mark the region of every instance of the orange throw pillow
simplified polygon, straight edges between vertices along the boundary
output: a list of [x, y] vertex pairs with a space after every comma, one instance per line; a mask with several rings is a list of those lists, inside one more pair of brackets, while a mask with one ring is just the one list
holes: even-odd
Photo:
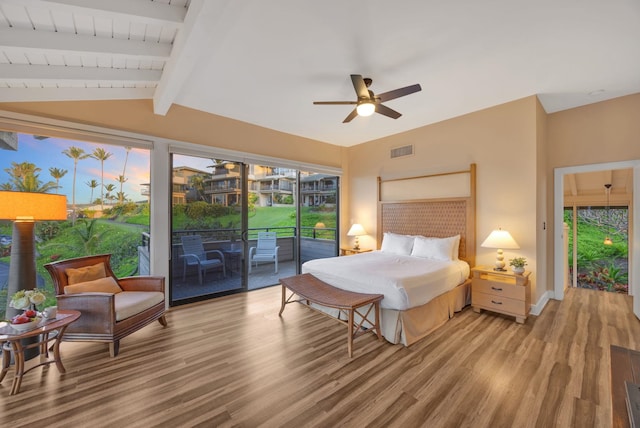
[[64, 291], [65, 294], [75, 294], [85, 292], [99, 292], [116, 294], [122, 292], [122, 290], [119, 286], [114, 278], [109, 276], [109, 277], [102, 278], [91, 281], [82, 282], [71, 285], [65, 286]]
[[95, 265], [78, 268], [69, 268], [65, 270], [68, 280], [68, 284], [71, 285], [78, 283], [90, 281], [106, 277], [105, 264], [102, 262]]

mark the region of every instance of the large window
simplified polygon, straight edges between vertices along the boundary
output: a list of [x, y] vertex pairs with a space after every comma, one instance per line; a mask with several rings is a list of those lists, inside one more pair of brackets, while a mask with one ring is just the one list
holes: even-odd
[[[150, 217], [150, 153], [148, 149], [132, 148], [124, 145], [97, 143], [17, 133], [17, 148], [0, 144], [0, 187], [4, 190], [66, 194], [68, 207], [68, 220], [60, 222], [40, 222], [36, 224], [36, 251], [37, 287], [46, 289], [53, 305], [54, 296], [51, 279], [42, 266], [52, 261], [92, 254], [111, 253], [113, 269], [118, 276], [136, 275], [148, 273], [149, 262], [148, 245]], [[12, 241], [12, 222], [0, 220], [0, 318], [4, 318], [7, 295], [7, 287]]]

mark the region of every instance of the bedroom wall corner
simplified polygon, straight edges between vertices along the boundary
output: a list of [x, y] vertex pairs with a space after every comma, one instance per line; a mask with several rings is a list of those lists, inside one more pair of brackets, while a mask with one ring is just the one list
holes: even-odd
[[[547, 203], [547, 196], [549, 192], [553, 193], [553, 180], [548, 179], [547, 174], [547, 159], [548, 143], [547, 128], [548, 116], [538, 98], [536, 96], [536, 176], [537, 180], [536, 189], [536, 245], [535, 249], [536, 253], [536, 280], [533, 284], [532, 294], [533, 302], [541, 298], [546, 295], [549, 290], [553, 290], [553, 286], [549, 286], [554, 282], [549, 280], [549, 273], [547, 268], [549, 261], [549, 246], [553, 244], [549, 238], [548, 218], [553, 218], [553, 213], [550, 207]], [[544, 306], [543, 304], [540, 311]]]
[[[558, 168], [604, 164], [640, 160], [640, 145], [638, 141], [640, 134], [640, 122], [637, 117], [640, 110], [640, 93], [637, 93], [584, 106], [548, 114], [547, 136], [548, 140], [547, 161], [547, 177], [554, 177], [554, 171]], [[547, 226], [551, 232], [548, 243], [547, 274], [550, 289], [554, 289], [555, 255], [554, 240], [559, 238], [561, 225], [555, 225], [554, 215], [549, 215]], [[554, 206], [553, 181], [548, 187], [547, 201], [549, 212], [554, 213], [558, 207]], [[635, 264], [640, 265], [640, 254], [634, 254], [631, 269]]]

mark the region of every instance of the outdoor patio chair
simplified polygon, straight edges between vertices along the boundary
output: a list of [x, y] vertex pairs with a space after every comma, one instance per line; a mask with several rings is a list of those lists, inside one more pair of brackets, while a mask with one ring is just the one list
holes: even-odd
[[277, 236], [276, 232], [259, 232], [258, 234], [257, 247], [251, 247], [249, 251], [249, 272], [250, 274], [254, 261], [257, 268], [258, 262], [275, 262], [275, 273], [278, 273], [278, 252], [279, 246], [277, 246]]
[[[200, 235], [190, 235], [181, 237], [183, 252], [183, 281], [186, 277], [186, 272], [189, 267], [197, 267], [199, 284], [202, 284], [207, 270], [222, 270], [223, 277], [226, 277], [226, 271], [224, 255], [220, 250], [205, 250]], [[214, 255], [216, 258], [210, 258], [210, 255]]]

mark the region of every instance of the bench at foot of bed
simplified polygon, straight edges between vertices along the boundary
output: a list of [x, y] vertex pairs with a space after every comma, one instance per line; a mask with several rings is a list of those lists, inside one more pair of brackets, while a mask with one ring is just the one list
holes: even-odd
[[[384, 296], [380, 294], [363, 294], [340, 289], [332, 286], [322, 281], [310, 274], [302, 274], [280, 279], [282, 287], [282, 303], [279, 315], [281, 317], [287, 303], [300, 302], [307, 304], [315, 303], [320, 305], [337, 309], [345, 313], [347, 321], [335, 318], [337, 321], [347, 324], [348, 330], [348, 355], [352, 358], [353, 339], [364, 332], [375, 332], [380, 340], [382, 339], [380, 324], [380, 302]], [[374, 321], [369, 320], [370, 313], [374, 312]], [[355, 314], [360, 316], [360, 320], [356, 325]], [[360, 308], [368, 307], [365, 313], [360, 312]], [[287, 288], [291, 293], [287, 298]], [[292, 299], [296, 294], [300, 299]]]

